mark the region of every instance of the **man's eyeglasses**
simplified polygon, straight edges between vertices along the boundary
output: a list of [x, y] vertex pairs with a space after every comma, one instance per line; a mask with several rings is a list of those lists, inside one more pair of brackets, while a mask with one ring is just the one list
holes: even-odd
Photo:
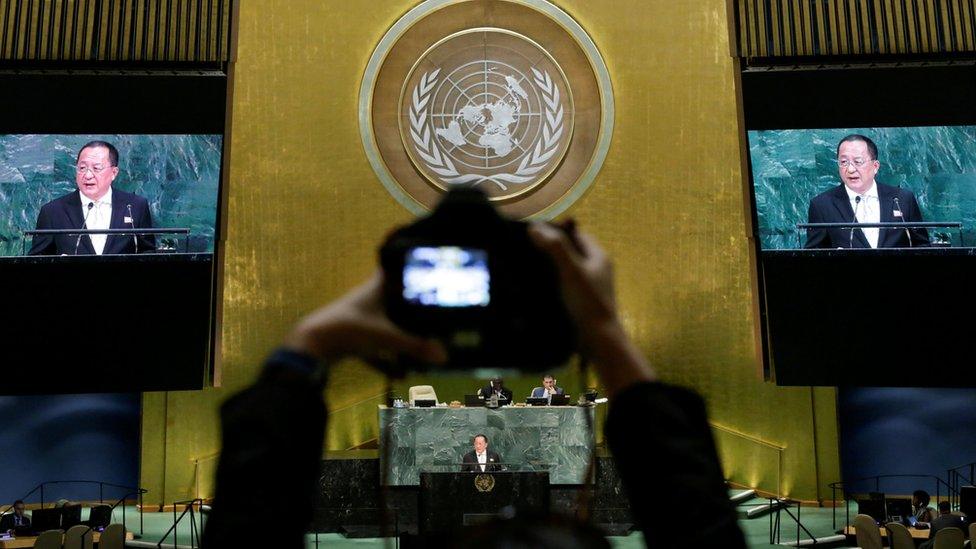
[[104, 171], [110, 168], [110, 166], [95, 165], [93, 166], [77, 165], [76, 170], [79, 175], [83, 175], [90, 170], [94, 175], [98, 175]]
[[845, 169], [852, 165], [856, 168], [860, 168], [873, 160], [870, 159], [856, 158], [851, 160], [847, 159], [841, 159], [837, 161], [838, 166], [843, 169]]

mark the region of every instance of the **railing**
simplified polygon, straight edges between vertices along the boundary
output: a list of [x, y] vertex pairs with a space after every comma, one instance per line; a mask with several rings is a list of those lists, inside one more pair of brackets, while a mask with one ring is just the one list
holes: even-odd
[[[202, 497], [201, 493], [200, 482], [202, 476], [201, 469], [201, 463], [213, 460], [220, 457], [220, 451], [216, 451], [205, 455], [192, 458], [190, 460], [193, 464], [194, 492], [195, 498], [200, 498]], [[213, 496], [212, 492], [209, 496]]]
[[[958, 502], [956, 498], [960, 492], [961, 487], [965, 484], [971, 486], [976, 484], [976, 462], [966, 464], [952, 468], [947, 471], [947, 482], [954, 493], [953, 497], [950, 501], [955, 506]], [[968, 477], [963, 473], [968, 471]]]
[[[143, 495], [149, 491], [143, 488], [120, 485], [101, 481], [81, 480], [59, 480], [57, 481], [46, 481], [36, 486], [23, 496], [16, 498], [19, 500], [28, 501], [31, 496], [38, 492], [40, 500], [39, 504], [43, 507], [45, 500], [44, 491], [46, 486], [62, 484], [97, 484], [99, 489], [99, 504], [105, 504], [105, 487], [128, 490], [122, 497], [110, 505], [114, 516], [115, 508], [122, 504], [122, 524], [126, 528], [126, 507], [124, 503], [126, 499], [132, 496], [138, 496], [139, 510], [139, 537], [143, 536], [144, 528], [143, 505]], [[7, 514], [12, 508], [14, 504], [9, 504], [0, 514], [0, 515]]]
[[[189, 240], [190, 228], [171, 228], [167, 229], [145, 228], [130, 228], [128, 229], [45, 229], [22, 231], [22, 255], [27, 255], [27, 237], [43, 235], [55, 236], [59, 235], [78, 236], [78, 243], [75, 247], [75, 255], [77, 255], [82, 236], [100, 234], [122, 236], [151, 235], [182, 235], [184, 239], [184, 252], [189, 252]], [[154, 251], [164, 251], [158, 248]]]
[[[772, 509], [775, 505], [775, 518], [773, 513], [770, 514], [770, 518], [769, 541], [770, 545], [781, 545], [781, 512], [785, 512], [796, 524], [797, 528], [796, 533], [796, 545], [799, 546], [801, 530], [806, 533], [809, 538], [815, 540], [815, 536], [801, 523], [801, 509], [802, 505], [800, 501], [787, 499], [769, 498], [769, 504]], [[793, 514], [789, 509], [795, 505], [797, 514]]]
[[[178, 525], [188, 514], [190, 518], [190, 547], [194, 549], [200, 547], [200, 535], [203, 529], [203, 508], [204, 502], [200, 497], [194, 499], [174, 502], [173, 512], [174, 518], [173, 524], [162, 537], [157, 544], [157, 549], [162, 549], [164, 543], [171, 533], [173, 534], [173, 549], [178, 548]], [[201, 518], [199, 527], [198, 529], [194, 506], [198, 506]], [[179, 505], [184, 505], [183, 511], [177, 516]]]
[[839, 481], [829, 484], [832, 492], [832, 500], [833, 504], [832, 517], [832, 524], [834, 529], [836, 529], [837, 490], [841, 490], [844, 496], [845, 506], [845, 524], [850, 525], [850, 509], [849, 500], [850, 492], [847, 487], [859, 483], [874, 481], [874, 492], [881, 492], [881, 483], [882, 479], [900, 478], [909, 478], [930, 479], [934, 481], [935, 485], [935, 498], [938, 500], [942, 498], [942, 489], [945, 488], [946, 496], [953, 502], [958, 495], [958, 490], [953, 490], [949, 483], [937, 476], [933, 475], [909, 474], [895, 474], [891, 475], [880, 475], [855, 479], [847, 481]]
[[783, 497], [782, 484], [784, 456], [785, 446], [766, 441], [759, 438], [710, 421], [709, 424], [712, 428], [719, 431], [760, 446], [776, 451], [777, 455], [777, 468], [776, 491], [776, 497]]
[[[912, 242], [911, 238], [912, 230], [919, 229], [958, 229], [959, 247], [966, 247], [963, 235], [963, 223], [954, 221], [950, 222], [892, 222], [862, 223], [855, 220], [851, 222], [809, 223], [800, 223], [796, 224], [798, 241], [800, 249], [804, 247], [804, 240], [801, 230], [813, 230], [842, 229], [850, 231], [850, 247], [853, 247], [855, 229], [872, 228], [894, 230], [904, 230], [908, 236], [910, 247]], [[946, 232], [945, 238], [950, 238]], [[936, 245], [935, 240], [931, 245]], [[939, 244], [943, 246], [948, 244]]]

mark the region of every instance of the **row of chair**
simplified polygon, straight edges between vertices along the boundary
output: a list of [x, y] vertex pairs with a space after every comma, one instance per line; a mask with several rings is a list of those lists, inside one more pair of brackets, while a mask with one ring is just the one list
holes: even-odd
[[[93, 549], [93, 535], [90, 527], [83, 525], [74, 525], [65, 532], [61, 530], [49, 530], [41, 533], [37, 538], [34, 544], [34, 549]], [[99, 549], [123, 549], [125, 541], [125, 529], [122, 524], [114, 523], [107, 526], [100, 536]]]
[[[855, 517], [854, 524], [856, 531], [857, 544], [862, 549], [884, 549], [880, 529], [874, 519], [868, 515], [860, 514]], [[915, 549], [915, 544], [910, 532], [902, 523], [892, 522], [885, 525], [891, 549]], [[963, 530], [951, 527], [939, 530], [934, 539], [933, 549], [963, 549], [965, 542]], [[970, 540], [976, 538], [976, 522], [969, 525]]]

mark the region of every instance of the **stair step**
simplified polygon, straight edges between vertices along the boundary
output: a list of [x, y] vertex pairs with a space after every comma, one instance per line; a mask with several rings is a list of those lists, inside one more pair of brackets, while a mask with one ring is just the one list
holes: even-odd
[[730, 495], [730, 499], [734, 504], [738, 504], [746, 501], [755, 497], [757, 491], [753, 489], [749, 489], [747, 490], [743, 490], [736, 493]]

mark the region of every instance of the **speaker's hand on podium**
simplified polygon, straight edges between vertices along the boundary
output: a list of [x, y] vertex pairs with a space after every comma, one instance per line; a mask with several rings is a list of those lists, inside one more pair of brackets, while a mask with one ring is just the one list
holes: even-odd
[[428, 363], [439, 364], [447, 360], [446, 350], [438, 341], [409, 334], [393, 324], [386, 315], [382, 301], [382, 275], [378, 270], [372, 277], [340, 298], [304, 317], [292, 330], [285, 340], [285, 347], [326, 360], [336, 360], [349, 356], [370, 359], [391, 360], [398, 355], [406, 355]]

